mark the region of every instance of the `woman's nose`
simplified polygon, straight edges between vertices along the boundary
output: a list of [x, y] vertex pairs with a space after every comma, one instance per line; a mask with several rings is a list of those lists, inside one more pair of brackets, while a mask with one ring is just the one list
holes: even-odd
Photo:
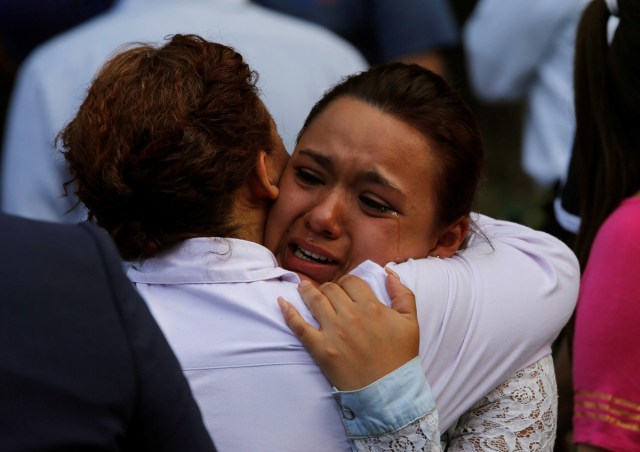
[[342, 233], [342, 225], [344, 210], [344, 195], [334, 191], [326, 195], [322, 198], [309, 210], [305, 216], [305, 224], [313, 233], [329, 238], [336, 238]]

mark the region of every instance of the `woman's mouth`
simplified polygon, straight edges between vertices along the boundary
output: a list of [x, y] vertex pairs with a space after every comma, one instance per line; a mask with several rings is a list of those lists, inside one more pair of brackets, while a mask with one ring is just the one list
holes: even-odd
[[315, 281], [321, 283], [333, 280], [340, 267], [340, 263], [329, 254], [318, 247], [306, 246], [302, 246], [296, 243], [290, 243], [285, 249], [285, 251], [281, 257], [280, 262], [283, 267], [289, 270], [303, 274]]
[[326, 257], [312, 252], [308, 250], [304, 249], [297, 245], [293, 245], [293, 252], [295, 256], [301, 259], [311, 262], [321, 263], [328, 264], [334, 263], [334, 261]]

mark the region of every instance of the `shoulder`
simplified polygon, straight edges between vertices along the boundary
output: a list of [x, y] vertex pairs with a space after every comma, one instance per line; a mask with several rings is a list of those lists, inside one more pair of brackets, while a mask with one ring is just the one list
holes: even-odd
[[603, 447], [611, 447], [617, 450], [633, 450], [633, 435], [622, 425], [631, 425], [632, 410], [622, 414], [621, 424], [617, 425], [607, 422], [605, 418], [611, 418], [612, 406], [601, 401], [613, 401], [618, 404], [637, 405], [640, 395], [636, 386], [628, 384], [630, 376], [637, 374], [637, 364], [640, 360], [640, 350], [636, 326], [640, 320], [640, 293], [637, 289], [637, 277], [640, 264], [638, 257], [640, 242], [637, 233], [640, 223], [640, 197], [628, 198], [612, 213], [600, 229], [594, 243], [583, 278], [577, 311], [574, 341], [574, 385], [575, 391], [574, 440]]
[[9, 253], [13, 250], [22, 250], [26, 248], [38, 253], [49, 253], [61, 249], [69, 250], [68, 244], [73, 243], [78, 244], [70, 249], [80, 248], [92, 241], [91, 236], [87, 231], [95, 229], [94, 227], [86, 228], [76, 225], [59, 224], [33, 220], [0, 213], [0, 242], [5, 252]]
[[640, 197], [634, 197], [623, 201], [620, 205], [606, 220], [600, 228], [595, 238], [590, 255], [588, 267], [602, 264], [607, 265], [629, 261], [635, 262], [640, 251], [640, 236], [637, 235], [640, 228]]
[[[637, 235], [638, 228], [640, 227], [640, 196], [625, 199], [611, 214], [603, 224], [600, 230], [600, 234], [614, 237], [619, 240], [626, 239], [634, 239]], [[637, 242], [636, 239], [631, 241]]]
[[0, 274], [12, 275], [27, 282], [39, 275], [47, 277], [38, 279], [38, 287], [44, 288], [50, 285], [54, 295], [60, 293], [55, 287], [61, 284], [72, 284], [77, 289], [83, 288], [89, 292], [99, 286], [115, 272], [120, 270], [120, 261], [108, 235], [97, 227], [89, 225], [69, 225], [37, 221], [1, 214], [0, 219], [0, 248], [3, 257], [0, 261]]
[[[586, 299], [596, 299], [600, 296], [606, 296], [610, 301], [614, 299], [614, 293], [627, 288], [634, 283], [640, 264], [637, 257], [640, 252], [640, 237], [638, 233], [640, 226], [640, 197], [627, 199], [611, 214], [603, 224], [596, 235], [581, 283], [581, 304]], [[631, 294], [619, 298], [621, 299], [628, 298]]]

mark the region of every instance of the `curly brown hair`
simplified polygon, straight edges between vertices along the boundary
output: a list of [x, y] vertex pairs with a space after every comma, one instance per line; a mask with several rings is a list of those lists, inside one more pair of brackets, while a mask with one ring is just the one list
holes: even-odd
[[231, 223], [233, 193], [246, 182], [254, 170], [259, 149], [270, 153], [273, 146], [272, 120], [260, 99], [256, 85], [257, 76], [234, 49], [220, 44], [209, 42], [196, 35], [175, 35], [162, 47], [140, 44], [118, 54], [105, 64], [96, 76], [76, 116], [58, 136], [72, 176], [71, 183], [78, 198], [88, 209], [89, 219], [96, 222], [111, 234], [123, 258], [129, 260], [150, 257], [185, 239], [206, 236], [233, 237], [239, 226]]

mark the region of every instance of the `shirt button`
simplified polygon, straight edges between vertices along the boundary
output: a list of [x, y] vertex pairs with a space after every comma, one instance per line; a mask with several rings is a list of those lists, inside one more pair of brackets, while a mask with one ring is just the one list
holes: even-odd
[[351, 409], [347, 407], [343, 407], [342, 410], [343, 417], [348, 420], [352, 420], [355, 418], [355, 414]]

